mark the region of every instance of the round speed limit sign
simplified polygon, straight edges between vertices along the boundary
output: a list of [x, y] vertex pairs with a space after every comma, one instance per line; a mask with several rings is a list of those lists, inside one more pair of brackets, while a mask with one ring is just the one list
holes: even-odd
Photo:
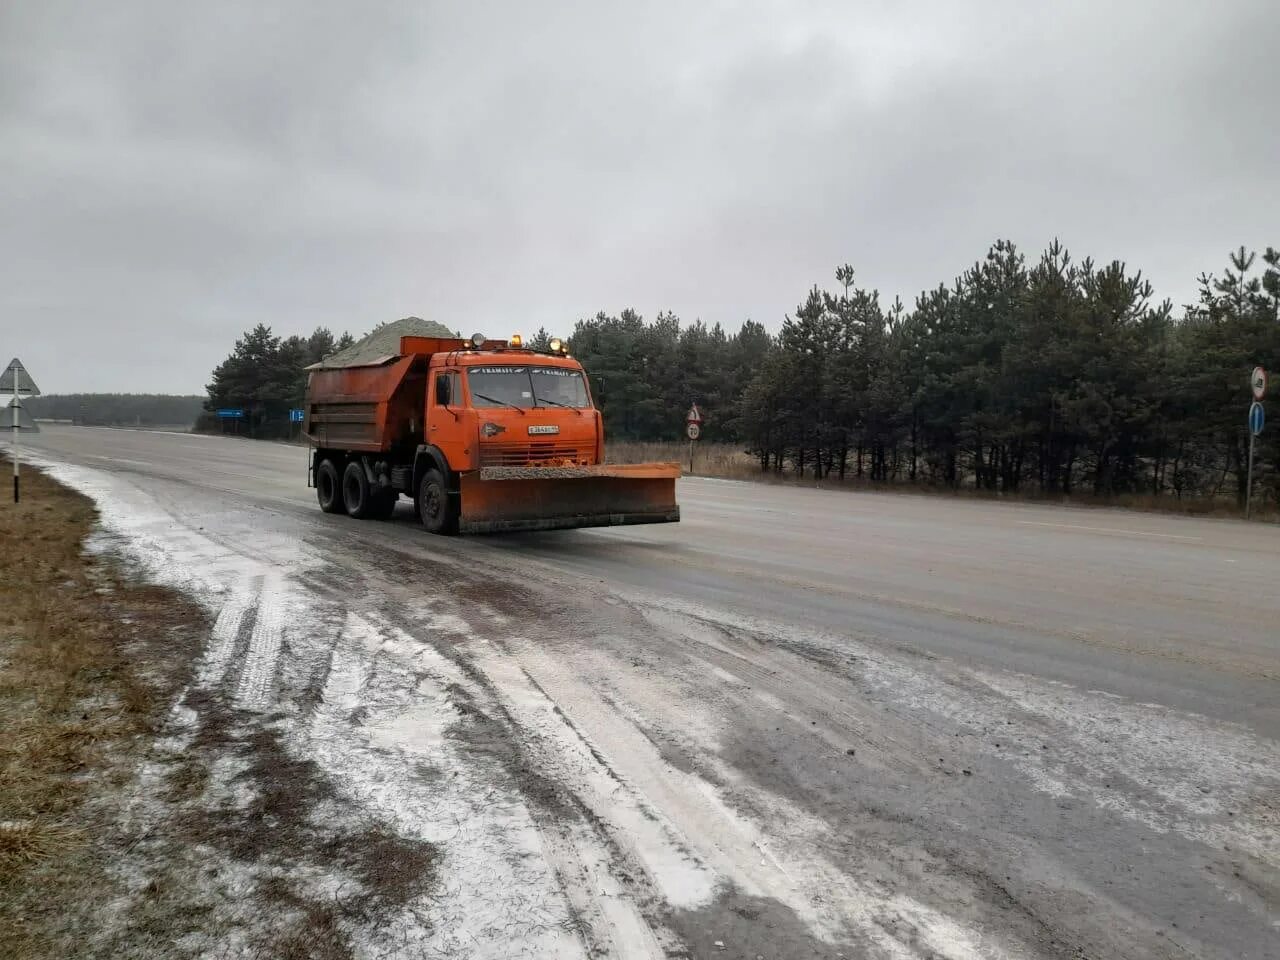
[[700, 433], [700, 425], [695, 422], [688, 422], [686, 426], [686, 431], [687, 435], [690, 440], [695, 440], [699, 439]]

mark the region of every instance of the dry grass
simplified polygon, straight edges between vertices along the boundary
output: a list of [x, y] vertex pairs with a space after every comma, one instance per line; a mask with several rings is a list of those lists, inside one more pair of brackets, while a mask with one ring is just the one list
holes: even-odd
[[[128, 753], [141, 736], [157, 728], [173, 688], [156, 678], [154, 661], [147, 677], [134, 668], [137, 643], [169, 644], [172, 625], [201, 618], [182, 601], [149, 587], [134, 588], [119, 582], [84, 555], [83, 544], [96, 518], [90, 501], [31, 470], [24, 471], [22, 504], [0, 503], [0, 729], [6, 734], [0, 738], [0, 940], [7, 958], [66, 956], [69, 918], [85, 908], [85, 896], [104, 876], [104, 854], [97, 843], [107, 828], [97, 802], [131, 777]], [[121, 620], [144, 626], [122, 629]]]
[[[689, 442], [685, 441], [650, 442], [618, 441], [607, 444], [606, 460], [611, 463], [644, 462], [679, 462], [687, 474], [762, 483], [854, 491], [874, 491], [987, 500], [1048, 503], [1086, 507], [1118, 507], [1132, 510], [1212, 517], [1240, 517], [1242, 513], [1231, 499], [1178, 499], [1171, 495], [1129, 494], [1107, 498], [1075, 493], [1069, 497], [1032, 492], [1006, 493], [970, 489], [954, 490], [911, 483], [877, 484], [851, 477], [842, 482], [834, 476], [819, 482], [809, 477], [798, 477], [790, 470], [782, 474], [761, 471], [758, 460], [732, 443], [695, 443], [692, 472], [690, 468]], [[1260, 503], [1255, 490], [1254, 519], [1280, 520], [1280, 511], [1275, 504]]]
[[[762, 474], [757, 460], [733, 444], [699, 442], [694, 445], [692, 474], [697, 475], [764, 482], [783, 482], [772, 474]], [[642, 462], [679, 462], [686, 473], [690, 473], [690, 446], [688, 442], [648, 442], [621, 441], [607, 443], [606, 460], [611, 463]]]
[[65, 850], [71, 849], [83, 841], [83, 832], [75, 828], [52, 823], [29, 820], [25, 821], [8, 821], [0, 826], [0, 869], [13, 870], [42, 862]]

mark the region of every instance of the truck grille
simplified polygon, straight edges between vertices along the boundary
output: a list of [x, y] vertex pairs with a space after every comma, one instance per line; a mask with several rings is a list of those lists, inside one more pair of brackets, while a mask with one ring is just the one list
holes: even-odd
[[552, 441], [548, 440], [523, 443], [481, 443], [480, 448], [480, 466], [517, 466], [554, 463], [561, 461], [577, 464], [589, 462], [590, 456], [589, 449], [571, 441]]

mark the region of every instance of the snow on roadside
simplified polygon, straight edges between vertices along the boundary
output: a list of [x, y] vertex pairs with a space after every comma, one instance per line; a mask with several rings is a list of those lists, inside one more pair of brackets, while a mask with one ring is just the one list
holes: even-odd
[[[213, 622], [209, 644], [197, 673], [197, 684], [209, 691], [228, 690], [227, 706], [273, 715], [272, 729], [296, 758], [315, 762], [341, 799], [405, 839], [431, 844], [438, 852], [438, 887], [388, 916], [376, 917], [351, 933], [358, 956], [468, 957], [585, 957], [575, 917], [528, 807], [493, 758], [466, 748], [466, 725], [476, 722], [457, 706], [451, 689], [472, 690], [474, 683], [430, 646], [431, 632], [444, 635], [467, 629], [465, 621], [444, 610], [415, 637], [382, 621], [371, 611], [342, 610], [309, 590], [306, 577], [324, 564], [289, 538], [247, 528], [240, 532], [252, 552], [229, 548], [234, 538], [206, 535], [120, 476], [40, 457], [40, 468], [95, 500], [103, 528], [93, 548], [120, 555], [149, 581], [182, 590], [207, 607]], [[233, 898], [223, 906], [251, 925], [253, 912], [236, 900], [252, 899], [256, 875], [224, 861], [217, 870], [241, 880], [205, 893]], [[320, 659], [325, 669], [319, 704], [309, 712], [297, 706], [305, 691], [280, 687], [299, 682], [294, 664]], [[172, 754], [190, 742], [190, 710], [178, 704], [173, 715], [177, 725], [161, 746]], [[152, 763], [142, 774], [148, 782], [142, 798], [160, 793], [162, 769]], [[217, 783], [234, 782], [237, 770], [216, 770]], [[243, 807], [248, 799], [233, 792], [228, 802]], [[240, 930], [243, 953], [251, 940]], [[341, 617], [336, 633], [327, 620]], [[219, 530], [236, 523], [223, 517]]]
[[[641, 790], [633, 789], [617, 771], [602, 760], [603, 753], [567, 720], [565, 711], [578, 706], [551, 700], [511, 659], [492, 657], [478, 661], [488, 677], [495, 682], [522, 730], [543, 743], [542, 763], [555, 768], [558, 775], [592, 810], [595, 815], [610, 824], [617, 843], [631, 850], [652, 878], [666, 902], [677, 908], [694, 909], [711, 903], [724, 880], [694, 849], [694, 843], [667, 817], [661, 816]], [[622, 753], [617, 742], [606, 745], [609, 756], [617, 757]], [[663, 772], [671, 777], [680, 775], [663, 764]]]
[[[1174, 831], [1212, 846], [1247, 851], [1268, 862], [1280, 863], [1280, 810], [1272, 803], [1267, 810], [1258, 801], [1280, 795], [1280, 744], [1267, 740], [1240, 726], [1209, 722], [1206, 718], [1154, 704], [1142, 704], [1024, 676], [981, 673], [983, 683], [1033, 716], [1045, 718], [1059, 733], [1053, 747], [1036, 765], [1050, 768], [1063, 782], [1071, 779], [1070, 771], [1088, 771], [1087, 789], [1097, 804], [1161, 832]], [[1150, 795], [1134, 801], [1103, 785], [1122, 776]], [[1196, 771], [1194, 779], [1185, 775], [1188, 768]]]
[[520, 796], [492, 765], [470, 759], [448, 731], [465, 720], [447, 690], [469, 681], [450, 661], [405, 632], [349, 611], [340, 642], [334, 649], [321, 703], [296, 738], [343, 793], [404, 835], [430, 843], [443, 850], [441, 894], [380, 925], [371, 948], [412, 941], [424, 956], [516, 957], [585, 956], [554, 872], [548, 867], [538, 831]]
[[[1280, 825], [1274, 805], [1265, 800], [1280, 793], [1280, 744], [1240, 725], [1210, 720], [1200, 715], [1025, 675], [974, 669], [959, 670], [966, 683], [940, 682], [936, 674], [887, 656], [868, 643], [713, 610], [675, 600], [636, 594], [633, 600], [673, 615], [785, 641], [798, 647], [816, 646], [858, 661], [858, 674], [885, 698], [900, 705], [974, 730], [1003, 728], [1009, 741], [1032, 743], [1036, 748], [1021, 753], [1007, 749], [991, 755], [996, 761], [1011, 764], [1034, 788], [1051, 797], [1079, 797], [1159, 832], [1173, 832], [1218, 849], [1225, 844], [1273, 862], [1280, 860]], [[1135, 788], [1126, 795], [1107, 785], [1129, 782]], [[1053, 750], [1037, 749], [1051, 737]], [[720, 642], [704, 630], [705, 642]], [[1187, 768], [1197, 771], [1194, 779], [1187, 778]]]
[[[610, 669], [577, 656], [571, 665], [531, 644], [507, 658], [484, 654], [476, 661], [498, 688], [523, 729], [546, 743], [540, 761], [558, 767], [557, 773], [609, 828], [620, 844], [631, 847], [667, 901], [677, 907], [698, 908], [729, 889], [786, 904], [818, 938], [830, 944], [868, 943], [874, 956], [895, 960], [1001, 960], [1018, 954], [988, 934], [968, 926], [887, 884], [850, 876], [830, 861], [831, 827], [785, 799], [750, 784], [711, 750], [701, 755], [725, 787], [667, 763], [640, 730], [659, 717], [679, 717], [682, 729], [687, 715], [680, 692], [635, 681], [614, 690], [607, 705], [582, 677]], [[634, 697], [644, 702], [645, 719], [635, 715]], [[696, 737], [700, 743], [706, 734], [700, 724]]]

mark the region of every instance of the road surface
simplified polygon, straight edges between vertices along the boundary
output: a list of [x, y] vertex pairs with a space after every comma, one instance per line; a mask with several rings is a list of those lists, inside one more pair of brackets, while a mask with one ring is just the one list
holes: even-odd
[[366, 934], [384, 955], [986, 958], [1280, 958], [1280, 528], [1235, 522], [906, 495], [855, 494], [689, 478], [680, 482], [681, 524], [478, 539], [431, 538], [416, 526], [407, 500], [389, 524], [322, 515], [306, 485], [304, 448], [179, 434], [48, 427], [30, 445], [68, 480], [98, 498], [113, 545], [150, 575], [200, 595], [215, 620], [200, 682], [324, 771], [347, 804], [441, 850], [439, 895], [378, 920]]

